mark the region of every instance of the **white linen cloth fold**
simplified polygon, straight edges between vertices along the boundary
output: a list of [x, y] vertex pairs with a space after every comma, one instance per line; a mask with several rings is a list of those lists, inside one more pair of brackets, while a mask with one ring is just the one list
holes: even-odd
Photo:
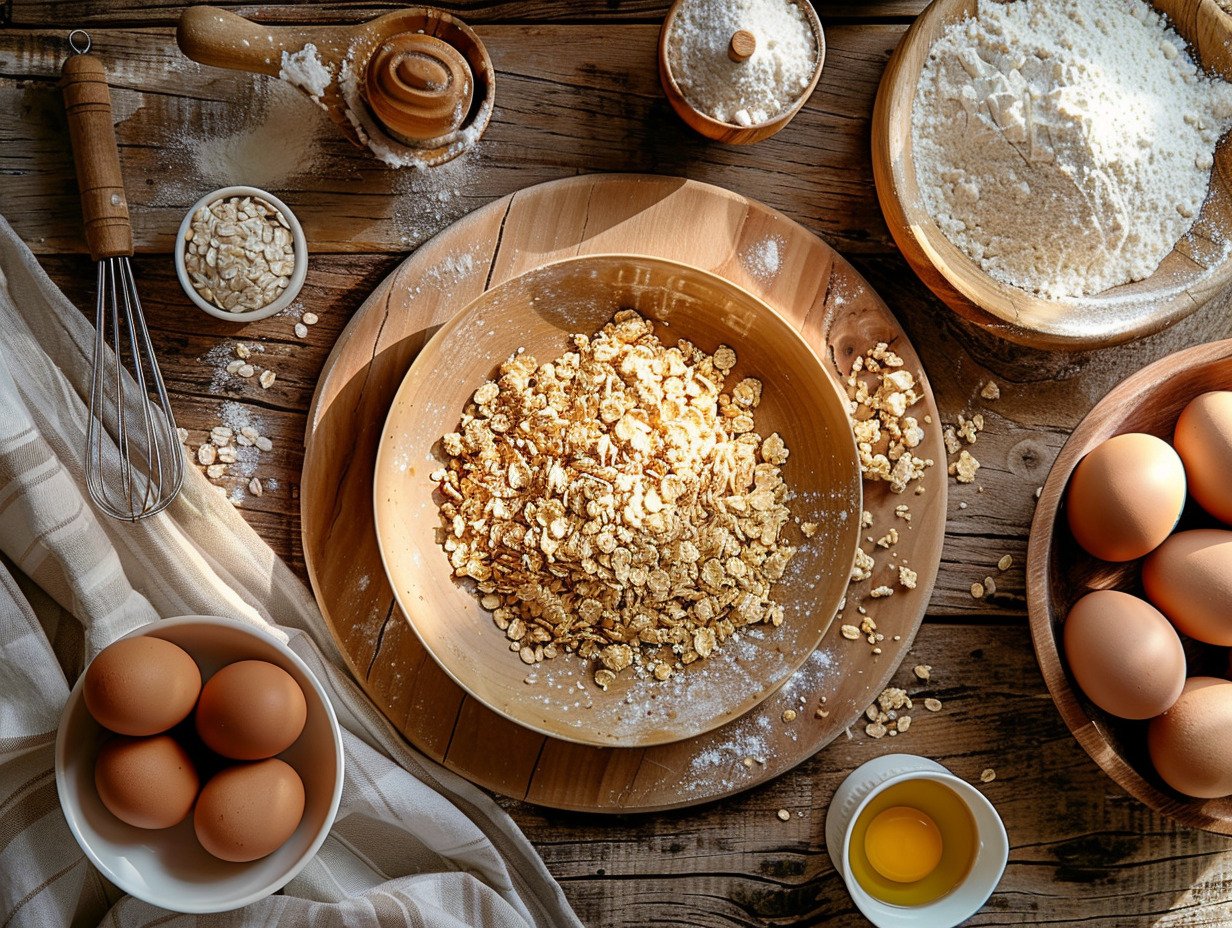
[[[195, 468], [189, 468], [181, 495], [164, 513], [133, 525], [96, 515], [84, 491], [84, 455], [93, 327], [54, 285], [0, 216], [0, 928], [76, 926], [398, 926], [516, 928], [580, 925], [558, 885], [512, 820], [484, 792], [410, 748], [351, 679], [309, 591]], [[344, 730], [346, 776], [338, 817], [317, 857], [280, 893], [233, 912], [201, 916], [175, 915], [123, 894], [99, 875], [77, 845], [60, 810], [53, 771], [53, 749], [59, 715], [72, 683], [98, 649], [141, 624], [183, 614], [223, 615], [262, 626], [286, 640], [322, 681]]]

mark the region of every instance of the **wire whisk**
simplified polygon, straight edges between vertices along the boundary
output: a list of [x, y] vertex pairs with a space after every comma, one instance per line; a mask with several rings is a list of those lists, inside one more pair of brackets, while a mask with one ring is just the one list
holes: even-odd
[[74, 54], [64, 62], [61, 81], [82, 202], [87, 244], [98, 265], [95, 323], [96, 327], [85, 465], [87, 489], [96, 506], [111, 517], [134, 522], [164, 510], [179, 492], [184, 476], [183, 455], [166, 387], [157, 364], [131, 269], [132, 233], [115, 138], [105, 69], [97, 59], [88, 55], [91, 39], [82, 30], [73, 30], [68, 39]]
[[86, 479], [89, 494], [97, 507], [114, 518], [133, 521], [161, 512], [177, 495], [184, 477], [184, 462], [169, 397], [154, 355], [128, 256], [105, 258], [98, 262], [94, 359], [89, 403], [90, 413], [87, 436]]

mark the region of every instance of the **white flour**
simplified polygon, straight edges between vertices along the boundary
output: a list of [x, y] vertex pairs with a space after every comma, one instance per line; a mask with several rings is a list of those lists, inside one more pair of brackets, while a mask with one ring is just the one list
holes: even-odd
[[279, 78], [301, 88], [315, 101], [319, 103], [321, 95], [325, 93], [334, 77], [332, 70], [321, 61], [315, 44], [307, 43], [302, 49], [294, 53], [282, 52]]
[[328, 130], [312, 103], [290, 85], [264, 76], [256, 76], [246, 105], [205, 110], [200, 122], [189, 125], [158, 149], [156, 156], [160, 170], [158, 183], [153, 189], [154, 205], [186, 206], [207, 190], [240, 183], [276, 191], [287, 186], [289, 181], [312, 172], [320, 155], [320, 137]]
[[[794, 0], [692, 0], [680, 6], [667, 42], [671, 72], [685, 97], [699, 110], [722, 122], [745, 126], [767, 122], [799, 97], [811, 81], [818, 53], [810, 24]], [[742, 29], [755, 35], [757, 48], [745, 62], [733, 62], [727, 52], [732, 35]]]
[[918, 84], [912, 119], [913, 160], [926, 207], [948, 238], [996, 279], [1053, 299], [1089, 294], [1149, 276], [1193, 223], [1206, 197], [1216, 141], [1232, 124], [1232, 85], [1204, 77], [1189, 59], [1182, 41], [1143, 0], [1020, 0], [1010, 3], [980, 1], [976, 17], [951, 25], [932, 48]]

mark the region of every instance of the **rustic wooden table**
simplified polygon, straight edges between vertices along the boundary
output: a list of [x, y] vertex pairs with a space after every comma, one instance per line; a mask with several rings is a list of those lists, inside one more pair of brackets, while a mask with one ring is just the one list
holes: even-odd
[[[219, 480], [260, 535], [304, 577], [298, 500], [306, 416], [318, 373], [349, 318], [381, 280], [421, 243], [477, 207], [531, 184], [587, 172], [637, 172], [684, 176], [726, 187], [777, 208], [821, 237], [855, 265], [895, 312], [924, 361], [945, 423], [981, 412], [987, 425], [972, 450], [983, 465], [976, 485], [950, 484], [944, 553], [927, 619], [894, 683], [944, 703], [897, 739], [872, 740], [857, 727], [790, 772], [746, 794], [683, 811], [623, 816], [565, 813], [499, 799], [529, 836], [587, 925], [864, 925], [825, 854], [823, 828], [828, 799], [846, 774], [871, 757], [897, 750], [927, 754], [972, 783], [989, 767], [997, 777], [980, 785], [1005, 820], [1013, 850], [999, 890], [969, 924], [1220, 925], [1232, 919], [1232, 846], [1227, 838], [1186, 829], [1153, 813], [1113, 785], [1077, 746], [1053, 707], [1035, 663], [1024, 614], [1023, 562], [1035, 495], [1066, 436], [1089, 408], [1123, 376], [1181, 347], [1232, 335], [1232, 318], [1223, 306], [1209, 306], [1164, 333], [1118, 348], [1075, 355], [1018, 348], [959, 321], [920, 284], [899, 256], [881, 218], [868, 163], [872, 102], [885, 62], [924, 0], [819, 2], [829, 44], [824, 75], [803, 112], [779, 135], [749, 148], [713, 144], [691, 133], [671, 111], [658, 86], [654, 48], [665, 0], [478, 0], [451, 7], [480, 32], [499, 74], [495, 115], [485, 136], [469, 155], [431, 172], [392, 171], [349, 144], [309, 101], [276, 79], [199, 66], [180, 55], [172, 33], [181, 7], [120, 0], [3, 0], [0, 17], [0, 209], [59, 285], [84, 309], [93, 305], [94, 268], [84, 252], [80, 211], [58, 81], [69, 28], [87, 28], [110, 73], [114, 112], [137, 241], [136, 276], [179, 420], [197, 445], [219, 421], [251, 421], [275, 443], [249, 474]], [[215, 321], [192, 308], [176, 281], [168, 252], [183, 211], [204, 192], [229, 183], [260, 185], [286, 200], [302, 219], [312, 252], [307, 284], [292, 313], [244, 326]], [[340, 1], [233, 8], [263, 22], [359, 22], [387, 9]], [[238, 342], [251, 346], [278, 379], [268, 390], [224, 371]], [[994, 575], [996, 594], [976, 601], [970, 585]], [[310, 312], [321, 320], [298, 338], [293, 317]], [[1001, 386], [999, 400], [982, 399], [979, 387], [991, 378]], [[913, 678], [912, 665], [932, 665], [928, 684]], [[259, 498], [244, 489], [254, 474], [265, 486]], [[995, 567], [1004, 553], [1015, 561], [1006, 572]]]

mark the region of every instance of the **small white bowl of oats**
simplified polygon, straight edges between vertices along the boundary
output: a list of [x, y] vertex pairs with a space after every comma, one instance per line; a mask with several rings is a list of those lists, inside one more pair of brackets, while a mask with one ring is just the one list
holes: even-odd
[[301, 225], [287, 205], [264, 190], [246, 186], [230, 186], [207, 193], [190, 208], [179, 226], [174, 256], [177, 275], [188, 298], [207, 314], [226, 321], [247, 322], [261, 320], [282, 311], [296, 298], [305, 280], [307, 265], [307, 244]]

